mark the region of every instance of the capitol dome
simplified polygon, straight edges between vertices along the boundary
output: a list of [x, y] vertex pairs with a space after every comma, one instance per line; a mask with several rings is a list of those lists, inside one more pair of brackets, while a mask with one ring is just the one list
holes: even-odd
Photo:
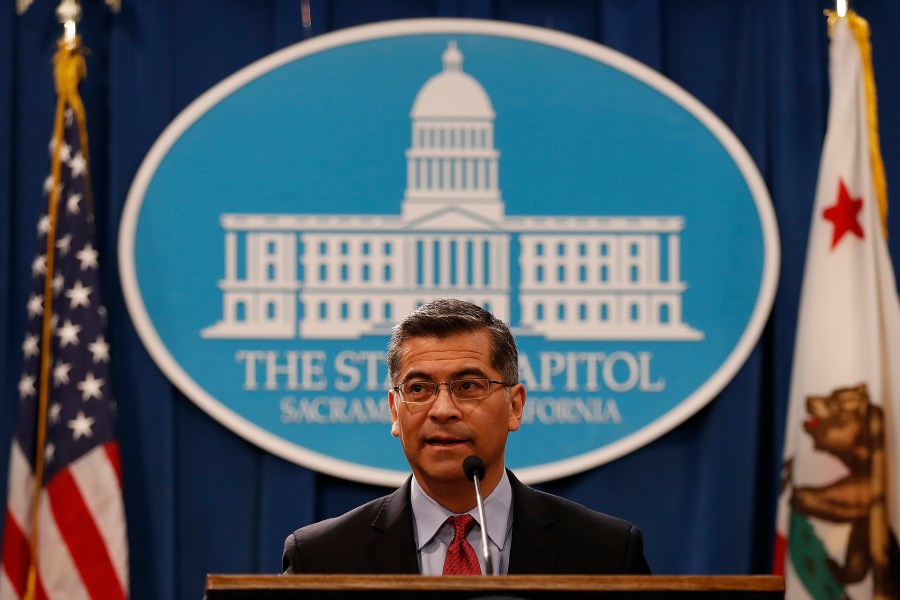
[[499, 186], [499, 152], [494, 146], [494, 125], [495, 115], [491, 101], [481, 84], [472, 77], [462, 72], [463, 56], [452, 39], [442, 55], [443, 68], [441, 72], [427, 80], [417, 95], [411, 111], [411, 145], [406, 153], [407, 167], [407, 184], [402, 207], [403, 218], [417, 222], [439, 214], [438, 220], [446, 218], [447, 210], [496, 222], [502, 221], [504, 212]]
[[458, 50], [455, 41], [451, 41], [442, 55], [443, 71], [429, 79], [423, 86], [415, 98], [411, 113], [412, 119], [421, 119], [438, 118], [493, 119], [495, 115], [490, 99], [484, 89], [478, 81], [462, 71], [463, 54]]

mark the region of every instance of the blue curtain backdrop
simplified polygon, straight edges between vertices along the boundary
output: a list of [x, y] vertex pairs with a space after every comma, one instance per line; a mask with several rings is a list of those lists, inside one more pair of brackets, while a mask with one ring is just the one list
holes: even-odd
[[[100, 0], [85, 0], [81, 32], [92, 51], [82, 90], [88, 113], [99, 244], [111, 329], [115, 392], [118, 399], [134, 599], [200, 598], [206, 573], [279, 572], [283, 536], [297, 526], [340, 513], [388, 490], [323, 476], [270, 455], [225, 430], [183, 396], [162, 375], [140, 343], [124, 306], [117, 274], [117, 231], [126, 194], [141, 160], [161, 131], [187, 104], [225, 76], [267, 54], [311, 36], [364, 23], [399, 18], [444, 16], [502, 20], [548, 27], [606, 44], [656, 69], [692, 93], [730, 126], [750, 151], [770, 188], [780, 226], [783, 257], [778, 295], [764, 335], [738, 375], [711, 404], [677, 429], [638, 451], [592, 471], [538, 486], [637, 523], [646, 531], [646, 553], [655, 572], [678, 574], [741, 574], [769, 572], [775, 501], [798, 299], [817, 168], [827, 109], [827, 35], [822, 10], [833, 5], [825, 0], [383, 0], [311, 0], [312, 31], [301, 28], [300, 0], [124, 0], [121, 14], [112, 16]], [[53, 15], [56, 1], [40, 0], [21, 18], [8, 0], [0, 8], [0, 495], [5, 498], [9, 442], [15, 424], [26, 303], [52, 123], [54, 94], [50, 61], [60, 29]], [[871, 21], [883, 149], [889, 186], [900, 186], [900, 5], [894, 0], [858, 0], [852, 6]], [[895, 266], [900, 258], [900, 219], [896, 192], [889, 228]]]

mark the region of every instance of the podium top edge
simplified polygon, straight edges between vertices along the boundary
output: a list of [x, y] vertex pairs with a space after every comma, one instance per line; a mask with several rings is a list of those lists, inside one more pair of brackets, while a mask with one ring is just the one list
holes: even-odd
[[435, 577], [416, 575], [302, 575], [208, 574], [206, 591], [251, 590], [308, 590], [329, 591], [414, 589], [429, 590], [439, 589], [450, 590], [496, 591], [527, 590], [583, 591], [595, 590], [664, 592], [669, 591], [746, 592], [784, 592], [784, 577], [773, 575], [692, 575], [682, 576], [660, 575], [652, 576], [614, 575], [533, 575]]

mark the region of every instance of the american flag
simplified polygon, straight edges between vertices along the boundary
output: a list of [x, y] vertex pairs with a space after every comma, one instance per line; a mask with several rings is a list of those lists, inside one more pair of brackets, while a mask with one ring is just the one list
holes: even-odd
[[[32, 265], [33, 285], [27, 305], [28, 324], [23, 344], [24, 366], [18, 385], [18, 423], [11, 449], [7, 509], [5, 515], [0, 592], [0, 600], [26, 597], [33, 562], [33, 598], [124, 598], [128, 596], [128, 560], [119, 453], [114, 424], [116, 410], [110, 391], [109, 347], [105, 333], [105, 310], [101, 301], [93, 220], [88, 199], [87, 160], [79, 137], [80, 123], [71, 107], [63, 111], [56, 135], [62, 144], [51, 143], [51, 153], [59, 152], [44, 191], [50, 197], [48, 213], [56, 205], [57, 222], [55, 233], [47, 213], [38, 224], [38, 254]], [[52, 293], [48, 349], [42, 340], [47, 279]], [[45, 413], [41, 414], [41, 360], [48, 360]], [[42, 419], [46, 422], [45, 442], [38, 448], [38, 425]], [[40, 494], [35, 498], [35, 483], [41, 461]], [[47, 237], [54, 232], [51, 261]]]

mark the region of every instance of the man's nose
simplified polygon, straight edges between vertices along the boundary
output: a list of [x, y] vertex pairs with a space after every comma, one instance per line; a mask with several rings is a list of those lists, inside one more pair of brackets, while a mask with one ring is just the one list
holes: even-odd
[[436, 396], [431, 405], [430, 414], [433, 418], [442, 419], [458, 417], [460, 411], [455, 400], [451, 397], [449, 385], [439, 385], [436, 391]]

